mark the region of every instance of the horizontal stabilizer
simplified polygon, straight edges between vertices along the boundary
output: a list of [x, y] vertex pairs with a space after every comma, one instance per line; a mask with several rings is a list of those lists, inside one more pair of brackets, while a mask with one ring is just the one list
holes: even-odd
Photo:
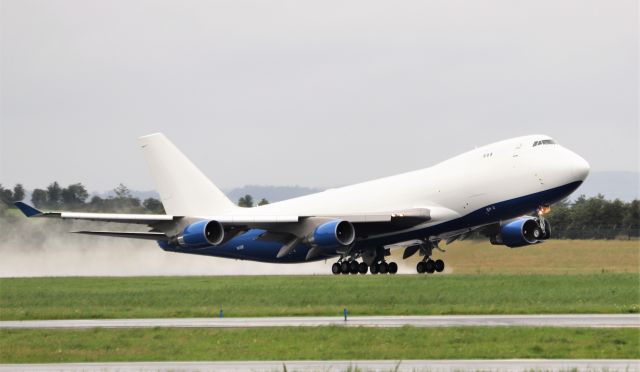
[[14, 205], [27, 217], [31, 217], [36, 216], [41, 214], [43, 213], [39, 210], [25, 203], [21, 202], [15, 202]]
[[16, 202], [15, 205], [28, 217], [42, 217], [68, 219], [86, 220], [104, 222], [110, 222], [153, 225], [157, 223], [178, 220], [183, 217], [167, 215], [139, 214], [124, 214], [102, 213], [68, 212], [56, 212], [42, 211], [22, 202]]
[[161, 241], [166, 241], [169, 239], [164, 233], [152, 232], [126, 232], [104, 231], [75, 231], [72, 233], [80, 234], [101, 236], [116, 237], [139, 239]]

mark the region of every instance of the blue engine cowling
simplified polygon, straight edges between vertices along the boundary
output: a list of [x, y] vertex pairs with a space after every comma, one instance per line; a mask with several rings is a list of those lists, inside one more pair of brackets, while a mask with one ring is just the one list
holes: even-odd
[[492, 241], [493, 244], [503, 244], [512, 248], [535, 244], [548, 237], [535, 217], [518, 219], [501, 226], [499, 236], [495, 237]]
[[331, 220], [333, 221], [326, 222], [318, 226], [311, 235], [309, 239], [310, 243], [316, 246], [326, 247], [345, 246], [352, 244], [355, 239], [355, 230], [353, 226], [350, 222], [341, 220]]
[[220, 222], [211, 220], [203, 220], [190, 224], [183, 230], [182, 234], [178, 236], [176, 240], [179, 246], [193, 248], [208, 246], [215, 246], [220, 244], [224, 239], [224, 228]]

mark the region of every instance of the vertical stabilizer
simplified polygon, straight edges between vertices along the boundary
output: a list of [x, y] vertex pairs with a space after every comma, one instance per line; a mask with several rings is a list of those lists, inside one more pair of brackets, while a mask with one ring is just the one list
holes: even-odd
[[237, 207], [163, 134], [158, 133], [140, 137], [138, 140], [143, 152], [165, 209], [168, 214], [180, 216], [201, 216], [221, 214], [231, 211]]

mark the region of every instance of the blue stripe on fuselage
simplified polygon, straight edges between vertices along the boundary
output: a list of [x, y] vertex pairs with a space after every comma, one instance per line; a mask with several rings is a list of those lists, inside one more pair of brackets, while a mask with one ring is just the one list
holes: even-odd
[[[484, 225], [520, 216], [535, 211], [539, 206], [557, 202], [565, 198], [578, 188], [582, 182], [578, 181], [563, 186], [486, 206], [459, 218], [425, 228], [357, 241], [356, 249], [360, 248], [380, 246], [438, 235], [446, 232], [459, 230], [471, 227]], [[157, 242], [166, 251], [195, 254], [245, 260], [274, 263], [293, 263], [310, 262], [305, 259], [310, 247], [305, 244], [300, 244], [288, 255], [279, 259], [275, 257], [282, 246], [282, 243], [260, 240], [256, 240], [266, 230], [258, 229], [252, 229], [219, 246], [196, 249], [189, 249], [168, 245], [164, 242]], [[323, 260], [337, 256], [336, 250], [329, 250], [318, 256], [314, 257], [311, 261]]]

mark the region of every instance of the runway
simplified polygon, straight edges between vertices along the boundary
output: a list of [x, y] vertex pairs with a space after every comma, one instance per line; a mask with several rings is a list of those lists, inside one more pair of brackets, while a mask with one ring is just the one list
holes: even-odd
[[17, 371], [107, 371], [131, 372], [136, 371], [267, 371], [283, 371], [286, 364], [286, 370], [307, 371], [338, 371], [357, 370], [378, 371], [429, 371], [433, 372], [458, 371], [558, 371], [617, 371], [636, 372], [640, 371], [639, 360], [547, 360], [523, 359], [521, 360], [424, 360], [402, 361], [393, 360], [371, 361], [261, 361], [239, 362], [147, 362], [125, 363], [75, 363], [53, 364], [22, 364], [0, 365], [0, 372]]
[[425, 327], [459, 327], [476, 326], [499, 327], [560, 327], [583, 328], [640, 328], [640, 314], [569, 314], [567, 315], [463, 315], [441, 316], [370, 316], [348, 317], [346, 321], [341, 317], [274, 317], [252, 318], [174, 318], [152, 319], [99, 319], [0, 321], [0, 329], [34, 329], [38, 328], [53, 329], [121, 328], [248, 328], [271, 327], [306, 327], [329, 326], [364, 327], [400, 327], [404, 326]]

